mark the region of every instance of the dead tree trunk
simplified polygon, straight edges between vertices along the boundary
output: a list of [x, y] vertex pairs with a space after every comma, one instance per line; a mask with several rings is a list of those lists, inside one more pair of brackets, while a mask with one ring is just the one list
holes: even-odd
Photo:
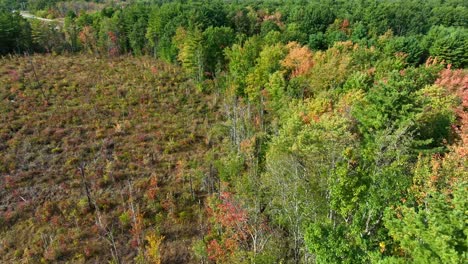
[[83, 163], [82, 162], [78, 168], [78, 169], [80, 173], [82, 184], [83, 187], [85, 191], [87, 197], [88, 205], [91, 211], [92, 209], [93, 211], [94, 207], [93, 202], [92, 202], [90, 190], [88, 184], [86, 180], [85, 173], [85, 164]]

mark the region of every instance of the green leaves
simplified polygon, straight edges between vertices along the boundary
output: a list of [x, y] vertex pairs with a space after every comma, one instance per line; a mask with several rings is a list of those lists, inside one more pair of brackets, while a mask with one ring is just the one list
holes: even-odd
[[405, 59], [410, 65], [416, 65], [422, 62], [422, 56], [424, 51], [420, 44], [420, 40], [415, 36], [411, 36], [405, 37], [401, 36], [399, 37], [395, 37], [391, 38], [386, 42], [384, 44], [383, 51], [389, 56], [393, 56], [399, 53], [404, 53]]
[[[467, 244], [467, 234], [466, 227], [468, 203], [466, 201], [467, 191], [466, 172], [444, 175], [447, 172], [456, 168], [450, 162], [444, 164], [449, 171], [439, 171], [432, 169], [432, 172], [423, 170], [416, 171], [415, 177], [427, 182], [415, 182], [415, 187], [420, 186], [419, 192], [411, 193], [419, 197], [414, 207], [408, 203], [404, 203], [395, 208], [387, 208], [384, 221], [392, 238], [405, 253], [401, 258], [414, 263], [462, 263], [466, 260]], [[432, 161], [434, 167], [440, 161]], [[427, 163], [427, 160], [421, 160], [421, 163]], [[444, 183], [448, 185], [440, 185], [436, 182]], [[447, 160], [457, 157], [449, 156]]]
[[222, 70], [226, 64], [225, 56], [223, 51], [233, 43], [234, 39], [234, 34], [231, 28], [223, 27], [208, 27], [205, 31], [201, 32], [198, 28], [193, 30], [185, 30], [183, 27], [178, 29], [173, 39], [174, 44], [178, 47], [179, 50], [178, 59], [190, 75], [198, 81], [202, 81], [207, 76], [213, 77], [217, 71]]
[[468, 42], [466, 41], [468, 38], [468, 31], [466, 28], [454, 27], [448, 27], [439, 26], [431, 28], [428, 34], [425, 38], [425, 44], [429, 51], [430, 55], [442, 59], [456, 67], [465, 68], [468, 64]]
[[307, 230], [306, 229], [305, 239], [308, 250], [314, 253], [316, 258], [316, 263], [361, 263], [367, 261], [361, 257], [362, 255], [362, 248], [360, 248], [355, 244], [353, 242], [352, 234], [342, 225], [332, 225], [334, 223], [326, 222], [324, 223], [315, 223], [309, 226]]
[[214, 74], [218, 71], [224, 70], [227, 62], [224, 53], [224, 49], [229, 47], [233, 44], [235, 37], [234, 31], [230, 28], [226, 27], [208, 27], [203, 33], [203, 45], [205, 52], [205, 71]]
[[245, 41], [243, 45], [238, 44], [234, 44], [232, 47], [225, 49], [226, 58], [228, 59], [228, 67], [230, 75], [232, 79], [232, 83], [235, 87], [236, 93], [238, 95], [244, 95], [246, 86], [246, 80], [247, 76], [252, 69], [255, 65], [256, 60], [260, 53], [262, 46], [261, 39], [258, 37], [251, 37]]
[[258, 58], [256, 61], [256, 65], [252, 72], [247, 75], [247, 82], [246, 93], [250, 101], [256, 101], [260, 98], [260, 93], [265, 87], [269, 80], [271, 74], [280, 69], [280, 63], [281, 59], [285, 56], [285, 49], [281, 44], [277, 44], [273, 46], [268, 46], [264, 47], [260, 53]]
[[0, 10], [0, 54], [5, 54], [11, 52], [22, 52], [28, 50], [31, 46], [31, 28], [29, 23], [17, 13], [11, 13], [10, 11], [4, 12]]
[[202, 81], [204, 74], [204, 51], [202, 43], [203, 39], [202, 32], [197, 29], [193, 31], [187, 31], [183, 28], [179, 28], [176, 33], [173, 40], [174, 44], [178, 47], [179, 50], [178, 59], [189, 74], [193, 77], [198, 81]]

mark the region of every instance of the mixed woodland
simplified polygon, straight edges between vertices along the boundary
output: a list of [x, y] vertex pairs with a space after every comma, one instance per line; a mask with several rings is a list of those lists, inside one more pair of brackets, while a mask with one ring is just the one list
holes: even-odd
[[468, 2], [463, 0], [252, 0], [178, 1], [150, 0], [118, 1], [0, 0], [0, 263], [416, 263], [468, 263]]

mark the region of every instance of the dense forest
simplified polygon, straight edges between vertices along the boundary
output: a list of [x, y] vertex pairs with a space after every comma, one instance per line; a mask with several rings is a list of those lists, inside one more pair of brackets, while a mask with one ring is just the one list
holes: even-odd
[[150, 0], [118, 1], [0, 0], [0, 263], [422, 263], [468, 263], [468, 2], [463, 0], [262, 0], [188, 1]]

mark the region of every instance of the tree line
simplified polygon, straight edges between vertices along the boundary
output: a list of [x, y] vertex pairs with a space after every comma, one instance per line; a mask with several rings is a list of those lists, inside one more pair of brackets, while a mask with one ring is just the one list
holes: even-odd
[[[31, 20], [27, 21], [11, 11], [13, 4], [0, 4], [1, 16], [0, 39], [2, 43], [2, 53], [30, 51], [47, 52], [84, 51], [103, 55], [132, 54], [136, 55], [149, 54], [168, 61], [176, 61], [179, 51], [183, 49], [203, 53], [204, 70], [214, 73], [217, 67], [221, 69], [225, 67], [223, 49], [235, 43], [241, 43], [253, 36], [258, 36], [283, 43], [294, 41], [307, 46], [313, 50], [325, 50], [336, 42], [349, 40], [367, 46], [376, 45], [379, 37], [386, 33], [392, 36], [386, 43], [385, 52], [405, 52], [408, 56], [408, 61], [413, 64], [421, 64], [430, 56], [437, 56], [457, 67], [466, 67], [467, 8], [465, 1], [386, 1], [365, 0], [361, 1], [289, 1], [285, 3], [278, 1], [234, 1], [230, 2], [216, 1], [169, 1], [143, 1], [125, 5], [114, 4], [104, 7], [100, 12], [88, 13], [66, 8], [60, 11], [66, 14], [64, 26]], [[34, 1], [27, 5], [33, 10], [45, 9], [52, 14], [60, 1], [48, 1], [44, 4]], [[178, 44], [177, 35], [178, 29], [188, 32], [188, 37], [195, 40]], [[195, 50], [196, 42], [209, 50]], [[223, 43], [216, 43], [219, 39], [223, 39]]]
[[3, 12], [0, 17], [1, 53], [29, 51], [52, 52], [85, 52], [96, 56], [151, 55], [158, 59], [181, 64], [187, 75], [195, 81], [201, 91], [222, 96], [225, 119], [223, 124], [212, 128], [210, 135], [213, 141], [225, 142], [223, 150], [215, 150], [209, 155], [211, 186], [204, 211], [210, 227], [201, 240], [193, 245], [194, 252], [202, 262], [235, 263], [408, 263], [462, 263], [466, 261], [467, 127], [466, 67], [468, 58], [467, 3], [463, 1], [390, 1], [357, 0], [353, 1], [173, 1], [165, 3], [136, 3], [121, 7], [107, 7], [96, 13], [68, 13], [62, 28], [39, 22], [29, 22], [15, 13]]

